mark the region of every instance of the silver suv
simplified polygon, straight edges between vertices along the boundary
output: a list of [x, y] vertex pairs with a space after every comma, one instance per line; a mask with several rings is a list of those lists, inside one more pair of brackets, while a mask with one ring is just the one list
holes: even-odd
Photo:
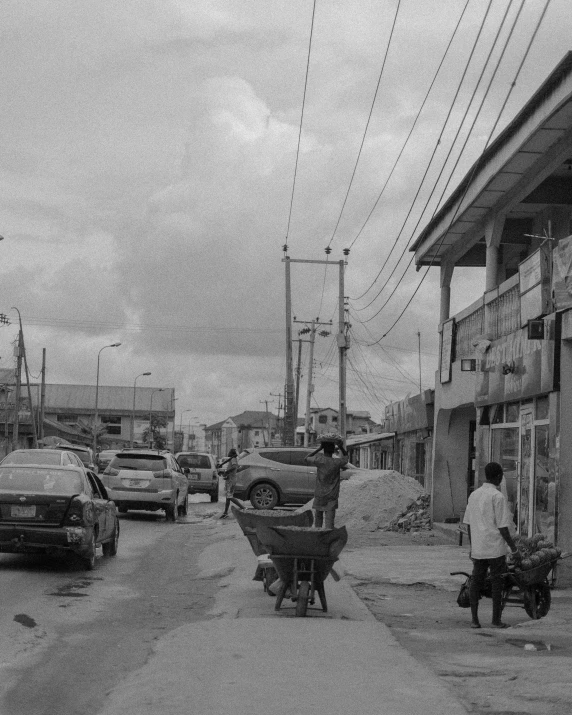
[[153, 511], [164, 510], [168, 521], [176, 521], [178, 515], [185, 515], [187, 511], [188, 483], [186, 475], [172, 454], [168, 452], [148, 449], [135, 449], [120, 451], [113, 457], [101, 476], [101, 480], [108, 491], [110, 499], [114, 501], [120, 513], [126, 513], [129, 509]]
[[291, 504], [298, 505], [307, 503], [314, 495], [316, 468], [305, 465], [305, 457], [312, 452], [314, 448], [293, 447], [277, 448], [247, 449], [240, 454], [235, 493], [236, 498], [250, 501], [256, 509], [271, 509], [281, 504]]

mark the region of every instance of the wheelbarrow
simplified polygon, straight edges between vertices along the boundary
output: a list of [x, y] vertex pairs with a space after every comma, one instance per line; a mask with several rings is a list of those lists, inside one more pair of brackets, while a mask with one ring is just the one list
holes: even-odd
[[246, 537], [255, 555], [258, 559], [258, 564], [253, 580], [263, 581], [264, 591], [268, 593], [268, 586], [275, 581], [278, 577], [274, 564], [267, 556], [267, 551], [261, 543], [257, 535], [256, 528], [262, 524], [268, 524], [286, 526], [296, 526], [311, 527], [313, 523], [313, 514], [311, 510], [300, 512], [295, 512], [283, 510], [264, 510], [246, 509], [242, 510], [232, 506], [232, 512], [243, 533]]
[[326, 613], [328, 608], [324, 584], [347, 541], [348, 535], [345, 527], [329, 530], [320, 530], [302, 527], [262, 525], [256, 529], [258, 538], [265, 548], [282, 582], [276, 595], [275, 610], [281, 609], [284, 598], [289, 598], [294, 602], [296, 615], [302, 617], [306, 616], [309, 605], [314, 605], [317, 592], [322, 611]]
[[[551, 603], [551, 596], [550, 583], [548, 577], [558, 561], [564, 558], [568, 558], [571, 554], [563, 554], [524, 571], [517, 571], [510, 569], [501, 576], [503, 581], [501, 606], [503, 611], [507, 604], [523, 607], [529, 617], [536, 620], [546, 616], [550, 609]], [[492, 597], [492, 581], [488, 574], [481, 592], [481, 597]], [[463, 575], [469, 580], [472, 576], [465, 572], [451, 572], [451, 575]]]

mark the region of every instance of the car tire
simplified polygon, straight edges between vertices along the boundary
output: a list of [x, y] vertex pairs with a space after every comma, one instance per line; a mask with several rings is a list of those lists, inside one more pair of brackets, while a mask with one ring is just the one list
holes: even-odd
[[178, 511], [177, 500], [176, 502], [165, 507], [165, 512], [166, 520], [175, 523], [177, 520]]
[[186, 495], [183, 504], [179, 505], [178, 508], [178, 515], [181, 516], [186, 516], [188, 513], [188, 495]]
[[106, 557], [112, 557], [117, 556], [120, 527], [118, 519], [116, 519], [114, 529], [111, 540], [107, 542], [102, 545], [103, 555]]
[[88, 553], [82, 556], [82, 563], [85, 569], [89, 571], [94, 570], [96, 563], [96, 544], [95, 533], [93, 532], [90, 540]]
[[275, 487], [268, 483], [260, 483], [253, 488], [250, 493], [250, 499], [252, 506], [256, 509], [270, 510], [276, 507], [279, 501], [279, 496]]
[[210, 499], [211, 503], [215, 503], [219, 501], [219, 497], [218, 488], [216, 492], [211, 492], [210, 495]]
[[122, 514], [126, 514], [128, 512], [128, 508], [123, 506], [122, 506], [118, 508], [118, 512]]

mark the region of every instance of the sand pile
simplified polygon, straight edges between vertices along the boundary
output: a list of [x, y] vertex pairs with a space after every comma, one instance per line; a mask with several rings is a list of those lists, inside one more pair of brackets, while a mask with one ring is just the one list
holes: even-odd
[[349, 480], [342, 482], [339, 500], [339, 508], [336, 514], [336, 525], [345, 525], [350, 529], [362, 529], [371, 531], [388, 528], [393, 520], [404, 513], [418, 498], [424, 491], [417, 481], [392, 470], [360, 470], [353, 471]]

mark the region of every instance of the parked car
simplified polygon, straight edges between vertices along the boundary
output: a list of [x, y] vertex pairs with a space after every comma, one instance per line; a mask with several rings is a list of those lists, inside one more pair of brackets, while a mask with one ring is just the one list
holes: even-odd
[[243, 500], [249, 500], [256, 509], [272, 509], [278, 505], [291, 504], [299, 505], [308, 502], [314, 494], [316, 468], [306, 465], [304, 459], [314, 449], [289, 447], [285, 448], [270, 447], [244, 450], [238, 457], [237, 483], [234, 496]]
[[84, 468], [83, 462], [76, 454], [67, 450], [59, 449], [19, 449], [13, 451], [3, 458], [0, 465], [11, 464], [27, 464], [60, 466], [72, 465]]
[[198, 452], [180, 452], [176, 454], [176, 458], [180, 466], [187, 474], [189, 489], [189, 494], [202, 493], [206, 493], [210, 495], [211, 502], [218, 502], [219, 496], [219, 481], [216, 462], [214, 456], [208, 453]]
[[104, 450], [100, 451], [96, 458], [96, 465], [100, 473], [103, 472], [110, 462], [113, 457], [121, 450], [117, 449], [112, 450]]
[[75, 453], [79, 457], [86, 469], [87, 469], [97, 473], [97, 469], [92, 449], [91, 448], [78, 445], [67, 445], [60, 448]]
[[104, 486], [95, 474], [75, 465], [43, 465], [1, 464], [0, 469], [0, 552], [11, 553], [42, 553], [50, 555], [73, 553], [81, 558], [88, 571], [95, 567], [96, 547], [101, 545], [105, 556], [116, 556], [120, 529], [115, 505], [109, 498]]
[[178, 514], [184, 516], [187, 512], [188, 483], [187, 477], [171, 452], [148, 449], [127, 449], [119, 452], [113, 457], [101, 476], [102, 481], [117, 506], [120, 513], [126, 513], [130, 509], [151, 511], [164, 510], [168, 520], [175, 522]]

